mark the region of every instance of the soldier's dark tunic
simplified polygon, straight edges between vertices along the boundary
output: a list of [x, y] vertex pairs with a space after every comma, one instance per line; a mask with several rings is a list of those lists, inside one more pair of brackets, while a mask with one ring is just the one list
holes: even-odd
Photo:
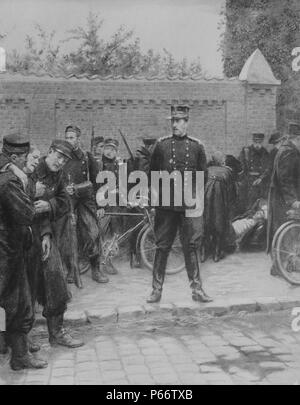
[[[92, 154], [88, 152], [85, 153], [79, 148], [73, 151], [72, 158], [67, 162], [63, 168], [63, 176], [65, 186], [71, 183], [78, 184], [88, 181], [92, 182], [92, 188], [86, 189], [82, 192], [77, 192], [72, 198], [75, 211], [77, 215], [77, 232], [78, 240], [79, 256], [82, 257], [94, 260], [98, 260], [99, 256], [99, 229], [97, 219], [97, 209], [95, 197], [95, 192], [97, 191], [98, 187], [96, 180], [99, 169], [98, 165]], [[61, 229], [61, 238], [66, 231], [67, 227], [67, 219], [66, 217]]]
[[294, 144], [287, 140], [283, 142], [278, 151], [275, 158], [268, 200], [268, 216], [267, 231], [268, 245], [267, 250], [270, 252], [273, 237], [276, 231], [287, 219], [286, 212], [291, 209], [292, 204], [296, 201], [300, 201], [300, 153]]
[[10, 171], [0, 173], [0, 306], [4, 308], [6, 313], [6, 329], [8, 333], [28, 333], [33, 325], [34, 317], [26, 268], [25, 251], [30, 247], [31, 241], [31, 232], [29, 227], [32, 223], [34, 215], [34, 208], [29, 196], [25, 193], [21, 181], [14, 175]]
[[[44, 184], [46, 188], [44, 195], [36, 199], [46, 201], [50, 204], [51, 209], [50, 213], [46, 213], [38, 214], [34, 222], [34, 246], [30, 253], [30, 259], [35, 270], [31, 272], [31, 283], [33, 287], [33, 292], [39, 303], [43, 305], [44, 309], [43, 314], [46, 317], [56, 316], [64, 313], [71, 296], [67, 284], [60, 253], [58, 248], [57, 233], [57, 220], [66, 215], [69, 208], [68, 201], [68, 197], [63, 183], [62, 172], [51, 172], [48, 167], [43, 157], [31, 177], [30, 181], [33, 185], [38, 181]], [[44, 262], [42, 262], [42, 247], [41, 245], [42, 237], [48, 233], [51, 237], [51, 248], [49, 258]]]
[[[161, 204], [156, 209], [154, 228], [156, 244], [156, 254], [153, 275], [153, 290], [162, 290], [165, 273], [165, 266], [168, 255], [171, 249], [178, 230], [183, 248], [187, 272], [192, 289], [196, 289], [201, 286], [201, 282], [198, 267], [194, 265], [191, 260], [191, 253], [196, 251], [199, 248], [203, 234], [203, 217], [186, 217], [186, 211], [187, 207], [184, 202], [184, 196], [180, 206], [175, 206], [174, 195], [178, 192], [176, 180], [170, 182], [171, 186], [171, 191], [170, 206], [166, 207]], [[179, 170], [182, 180], [184, 177], [184, 172], [191, 171], [194, 176], [196, 171], [204, 171], [206, 179], [207, 172], [206, 165], [206, 157], [203, 145], [196, 139], [188, 136], [178, 137], [174, 135], [159, 139], [154, 147], [150, 163], [150, 172], [157, 171], [167, 171], [169, 174], [175, 170]], [[161, 192], [166, 190], [159, 189], [161, 194]], [[183, 185], [184, 190], [184, 181], [182, 181]]]
[[[241, 206], [240, 210], [243, 212], [254, 204], [257, 199], [267, 197], [268, 187], [269, 152], [263, 147], [256, 149], [252, 144], [251, 146], [242, 148], [239, 159], [242, 165], [243, 170], [239, 195], [241, 202]], [[253, 182], [258, 179], [262, 179], [261, 183], [259, 185], [253, 186]]]
[[225, 240], [230, 230], [230, 222], [233, 217], [233, 212], [234, 206], [237, 196], [236, 189], [232, 169], [226, 166], [210, 166], [208, 169], [208, 179], [205, 188], [205, 232], [207, 237], [211, 236], [220, 238], [223, 245], [225, 244]]

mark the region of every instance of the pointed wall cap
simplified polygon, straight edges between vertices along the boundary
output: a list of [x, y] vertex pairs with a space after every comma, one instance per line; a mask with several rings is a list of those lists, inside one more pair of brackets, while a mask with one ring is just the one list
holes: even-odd
[[246, 81], [251, 84], [279, 85], [281, 84], [281, 81], [276, 79], [269, 64], [264, 56], [260, 50], [257, 48], [247, 60], [242, 69], [239, 76], [239, 80]]

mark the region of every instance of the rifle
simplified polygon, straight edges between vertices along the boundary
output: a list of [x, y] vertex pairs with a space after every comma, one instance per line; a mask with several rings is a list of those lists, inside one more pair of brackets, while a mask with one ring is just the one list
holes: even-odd
[[93, 153], [94, 139], [95, 139], [94, 130], [94, 126], [92, 126], [91, 139], [91, 144], [90, 148], [92, 153]]
[[134, 157], [133, 152], [132, 152], [130, 147], [124, 135], [120, 129], [118, 129], [119, 132], [125, 145], [127, 150], [129, 154], [131, 159], [134, 160]]
[[[70, 262], [71, 266], [71, 270], [73, 274], [75, 283], [76, 286], [81, 289], [83, 286], [80, 274], [79, 265], [78, 254], [78, 250], [77, 227], [77, 220], [75, 212], [74, 205], [72, 197], [69, 198], [70, 204], [70, 208], [69, 233], [70, 241], [71, 255]], [[71, 184], [70, 177], [70, 173], [69, 176], [69, 185]]]

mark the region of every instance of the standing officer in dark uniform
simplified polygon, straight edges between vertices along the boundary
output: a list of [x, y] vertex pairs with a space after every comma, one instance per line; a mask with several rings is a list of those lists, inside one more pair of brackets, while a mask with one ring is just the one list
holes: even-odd
[[91, 153], [83, 151], [80, 147], [80, 141], [81, 131], [77, 126], [69, 125], [65, 131], [65, 138], [73, 147], [72, 157], [63, 168], [65, 185], [67, 186], [67, 190], [71, 197], [73, 206], [77, 216], [77, 228], [79, 255], [82, 265], [92, 267], [92, 279], [99, 283], [105, 283], [109, 281], [107, 276], [102, 272], [100, 258], [101, 251], [100, 242], [100, 234], [97, 219], [97, 209], [95, 196], [98, 186], [96, 183], [96, 179], [99, 169], [98, 165]]
[[264, 134], [260, 133], [253, 133], [253, 142], [251, 146], [244, 147], [241, 152], [239, 159], [242, 165], [243, 170], [241, 176], [242, 177], [240, 190], [241, 202], [241, 211], [243, 212], [248, 209], [260, 198], [267, 198], [267, 186], [269, 162], [269, 153], [263, 146]]
[[[34, 315], [26, 265], [25, 252], [31, 247], [31, 227], [35, 212], [33, 204], [25, 190], [21, 180], [9, 170], [8, 163], [1, 167], [0, 176], [0, 305], [6, 312], [6, 332], [5, 337], [12, 349], [11, 364], [12, 369], [17, 370], [28, 368], [43, 368], [47, 366], [46, 362], [30, 354], [29, 349], [28, 334], [33, 326]], [[22, 171], [24, 169], [30, 146], [29, 140], [18, 134], [12, 134], [3, 138], [3, 156]]]
[[[194, 301], [209, 302], [211, 300], [202, 289], [197, 251], [199, 248], [203, 234], [203, 222], [202, 213], [192, 218], [187, 216], [186, 210], [187, 206], [182, 202], [181, 206], [176, 206], [172, 198], [179, 192], [175, 179], [170, 188], [170, 206], [166, 207], [159, 205], [156, 209], [154, 225], [154, 230], [156, 242], [156, 250], [153, 271], [153, 290], [147, 302], [152, 303], [160, 301], [161, 297], [167, 262], [168, 257], [178, 229], [179, 230], [189, 282], [192, 289], [192, 297]], [[164, 138], [160, 138], [154, 147], [150, 163], [150, 172], [166, 171], [170, 174], [176, 170], [180, 172], [181, 178], [185, 176], [185, 172], [191, 171], [194, 176], [198, 170], [206, 172], [206, 157], [203, 145], [198, 139], [192, 138], [187, 135], [187, 130], [189, 115], [189, 107], [184, 105], [171, 106], [171, 121], [173, 134]], [[193, 186], [197, 186], [194, 179]]]

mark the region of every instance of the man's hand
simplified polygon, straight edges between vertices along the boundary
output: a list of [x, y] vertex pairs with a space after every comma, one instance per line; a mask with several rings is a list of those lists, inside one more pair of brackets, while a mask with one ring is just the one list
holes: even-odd
[[104, 217], [105, 213], [105, 209], [103, 208], [99, 209], [97, 211], [97, 217], [98, 219], [102, 219]]
[[47, 201], [39, 200], [35, 202], [34, 205], [36, 212], [36, 213], [40, 213], [49, 212], [51, 210], [50, 205]]
[[74, 196], [75, 190], [73, 182], [72, 184], [71, 184], [67, 186], [66, 185], [66, 190], [68, 194], [72, 196], [73, 194]]
[[295, 201], [292, 205], [291, 207], [294, 209], [300, 209], [300, 201]]
[[39, 180], [36, 184], [36, 189], [35, 198], [39, 198], [43, 196], [46, 190], [46, 186], [42, 183]]
[[42, 261], [46, 261], [49, 257], [51, 248], [51, 240], [49, 234], [46, 235], [45, 234], [42, 240]]
[[261, 184], [262, 180], [260, 177], [259, 179], [258, 179], [253, 182], [253, 186], [257, 186]]
[[14, 164], [10, 164], [9, 166], [9, 170], [14, 174], [15, 174], [15, 176], [19, 178], [23, 184], [24, 188], [25, 190], [28, 184], [28, 178], [26, 174], [20, 169], [15, 165]]

